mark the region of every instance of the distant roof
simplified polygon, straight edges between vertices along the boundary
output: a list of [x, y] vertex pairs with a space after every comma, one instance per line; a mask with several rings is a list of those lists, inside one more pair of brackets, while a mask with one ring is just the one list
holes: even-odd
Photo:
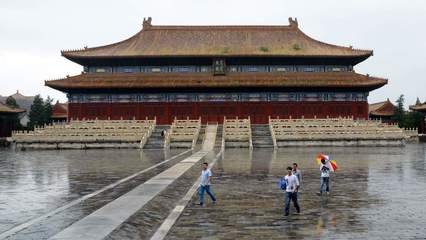
[[416, 105], [409, 106], [409, 109], [414, 111], [425, 112], [426, 114], [426, 102], [422, 103], [418, 100], [420, 99], [417, 99]]
[[8, 97], [13, 97], [16, 101], [20, 108], [27, 110], [28, 113], [34, 100], [34, 96], [28, 96], [22, 95], [17, 89], [16, 93], [13, 94], [9, 96], [0, 96], [0, 101], [5, 102]]
[[371, 90], [381, 87], [387, 83], [386, 79], [379, 78], [358, 74], [354, 72], [334, 72], [330, 73], [326, 72], [313, 73], [295, 72], [289, 72], [287, 73], [229, 73], [223, 76], [214, 76], [210, 73], [196, 73], [192, 74], [180, 73], [87, 73], [62, 79], [46, 81], [45, 85], [64, 92], [74, 89], [86, 90], [91, 89], [157, 89], [190, 88], [262, 88], [339, 88], [343, 89], [348, 88], [359, 88]]
[[375, 103], [369, 105], [369, 113], [370, 115], [387, 117], [396, 115], [395, 114], [396, 108], [396, 106], [391, 103], [389, 99], [386, 100], [386, 101]]
[[290, 24], [286, 26], [168, 26], [155, 26], [151, 24], [151, 17], [143, 22], [143, 29], [131, 37], [123, 41], [108, 45], [97, 47], [62, 51], [62, 55], [71, 60], [86, 58], [100, 58], [171, 57], [208, 57], [212, 56], [221, 57], [245, 56], [298, 57], [356, 57], [366, 59], [374, 53], [370, 50], [361, 50], [329, 44], [315, 40], [305, 34], [299, 29], [297, 19], [289, 19]]
[[12, 97], [16, 100], [29, 100], [33, 101], [34, 97], [35, 96], [25, 96], [20, 93], [18, 89], [16, 92], [17, 93], [12, 94], [11, 97]]
[[51, 118], [54, 119], [58, 119], [67, 118], [68, 114], [68, 104], [66, 103], [61, 103], [57, 102], [53, 107], [52, 110], [52, 114]]
[[21, 113], [27, 111], [24, 109], [16, 108], [12, 108], [0, 102], [0, 113], [9, 113], [7, 114], [14, 113]]

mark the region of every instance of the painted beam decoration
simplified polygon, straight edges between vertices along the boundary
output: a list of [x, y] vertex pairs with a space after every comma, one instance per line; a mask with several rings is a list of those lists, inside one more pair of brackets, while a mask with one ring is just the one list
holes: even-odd
[[241, 93], [235, 92], [233, 93], [158, 93], [118, 94], [69, 94], [68, 97], [70, 103], [103, 103], [126, 102], [130, 103], [145, 102], [225, 102], [229, 101], [234, 102], [272, 102], [276, 101], [289, 102], [301, 102], [305, 101], [309, 102], [322, 101], [326, 102], [331, 101], [348, 101], [350, 102], [367, 101], [368, 93], [364, 92], [355, 92], [337, 93], [333, 92], [321, 93], [310, 92], [306, 93], [288, 92], [280, 92], [264, 93], [260, 92], [256, 93]]

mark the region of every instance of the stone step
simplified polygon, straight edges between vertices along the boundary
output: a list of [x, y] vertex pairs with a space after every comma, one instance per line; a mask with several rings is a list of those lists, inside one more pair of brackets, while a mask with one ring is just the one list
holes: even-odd
[[163, 130], [168, 130], [170, 127], [170, 125], [157, 125], [155, 129], [152, 133], [150, 137], [146, 143], [144, 147], [144, 149], [159, 149], [164, 148], [164, 137], [160, 135]]
[[251, 125], [252, 131], [252, 139], [253, 147], [256, 148], [271, 148], [273, 147], [273, 143], [269, 127], [269, 125]]

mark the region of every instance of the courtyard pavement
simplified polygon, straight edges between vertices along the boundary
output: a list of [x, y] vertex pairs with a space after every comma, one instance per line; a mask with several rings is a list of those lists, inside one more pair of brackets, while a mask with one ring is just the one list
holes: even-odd
[[[426, 239], [426, 211], [424, 204], [426, 193], [426, 144], [411, 144], [403, 148], [290, 148], [277, 150], [269, 149], [226, 149], [213, 168], [213, 189], [219, 201], [213, 206], [208, 200], [205, 207], [196, 206], [197, 194], [190, 195], [189, 202], [178, 217], [176, 222], [166, 234], [165, 239], [288, 239], [292, 238], [319, 239]], [[3, 149], [0, 153], [0, 168], [2, 172], [0, 180], [0, 234], [10, 229], [129, 176], [179, 154], [185, 150], [167, 152], [156, 150], [139, 152], [134, 150], [50, 151], [18, 152]], [[188, 152], [84, 201], [15, 233], [6, 239], [47, 239], [52, 237], [150, 181], [193, 154]], [[202, 161], [198, 161], [166, 185], [151, 199], [138, 207], [110, 232], [105, 239], [149, 239], [169, 217], [170, 213], [195, 184], [198, 178]], [[300, 215], [283, 216], [283, 194], [278, 187], [278, 179], [285, 173], [285, 168], [293, 162], [298, 162], [303, 172], [302, 191], [300, 201], [303, 210]], [[327, 197], [316, 196], [319, 185], [319, 171], [314, 159], [319, 151], [329, 154], [338, 162], [339, 170], [331, 176], [331, 194]], [[202, 160], [211, 162], [215, 160], [219, 149], [206, 155]]]

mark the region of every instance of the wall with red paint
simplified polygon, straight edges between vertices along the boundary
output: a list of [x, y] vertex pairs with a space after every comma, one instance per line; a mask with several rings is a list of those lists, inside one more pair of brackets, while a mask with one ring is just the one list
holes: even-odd
[[147, 117], [152, 120], [156, 115], [158, 124], [170, 124], [173, 120], [175, 116], [179, 119], [188, 118], [195, 119], [201, 116], [203, 123], [210, 122], [217, 122], [222, 123], [223, 117], [232, 118], [238, 117], [243, 118], [250, 116], [253, 124], [263, 124], [268, 123], [268, 116], [283, 118], [303, 118], [313, 118], [339, 117], [348, 117], [352, 116], [357, 119], [368, 119], [368, 106], [367, 102], [198, 102], [143, 103], [69, 103], [69, 119], [96, 119], [119, 119], [123, 116], [123, 119], [144, 119]]

